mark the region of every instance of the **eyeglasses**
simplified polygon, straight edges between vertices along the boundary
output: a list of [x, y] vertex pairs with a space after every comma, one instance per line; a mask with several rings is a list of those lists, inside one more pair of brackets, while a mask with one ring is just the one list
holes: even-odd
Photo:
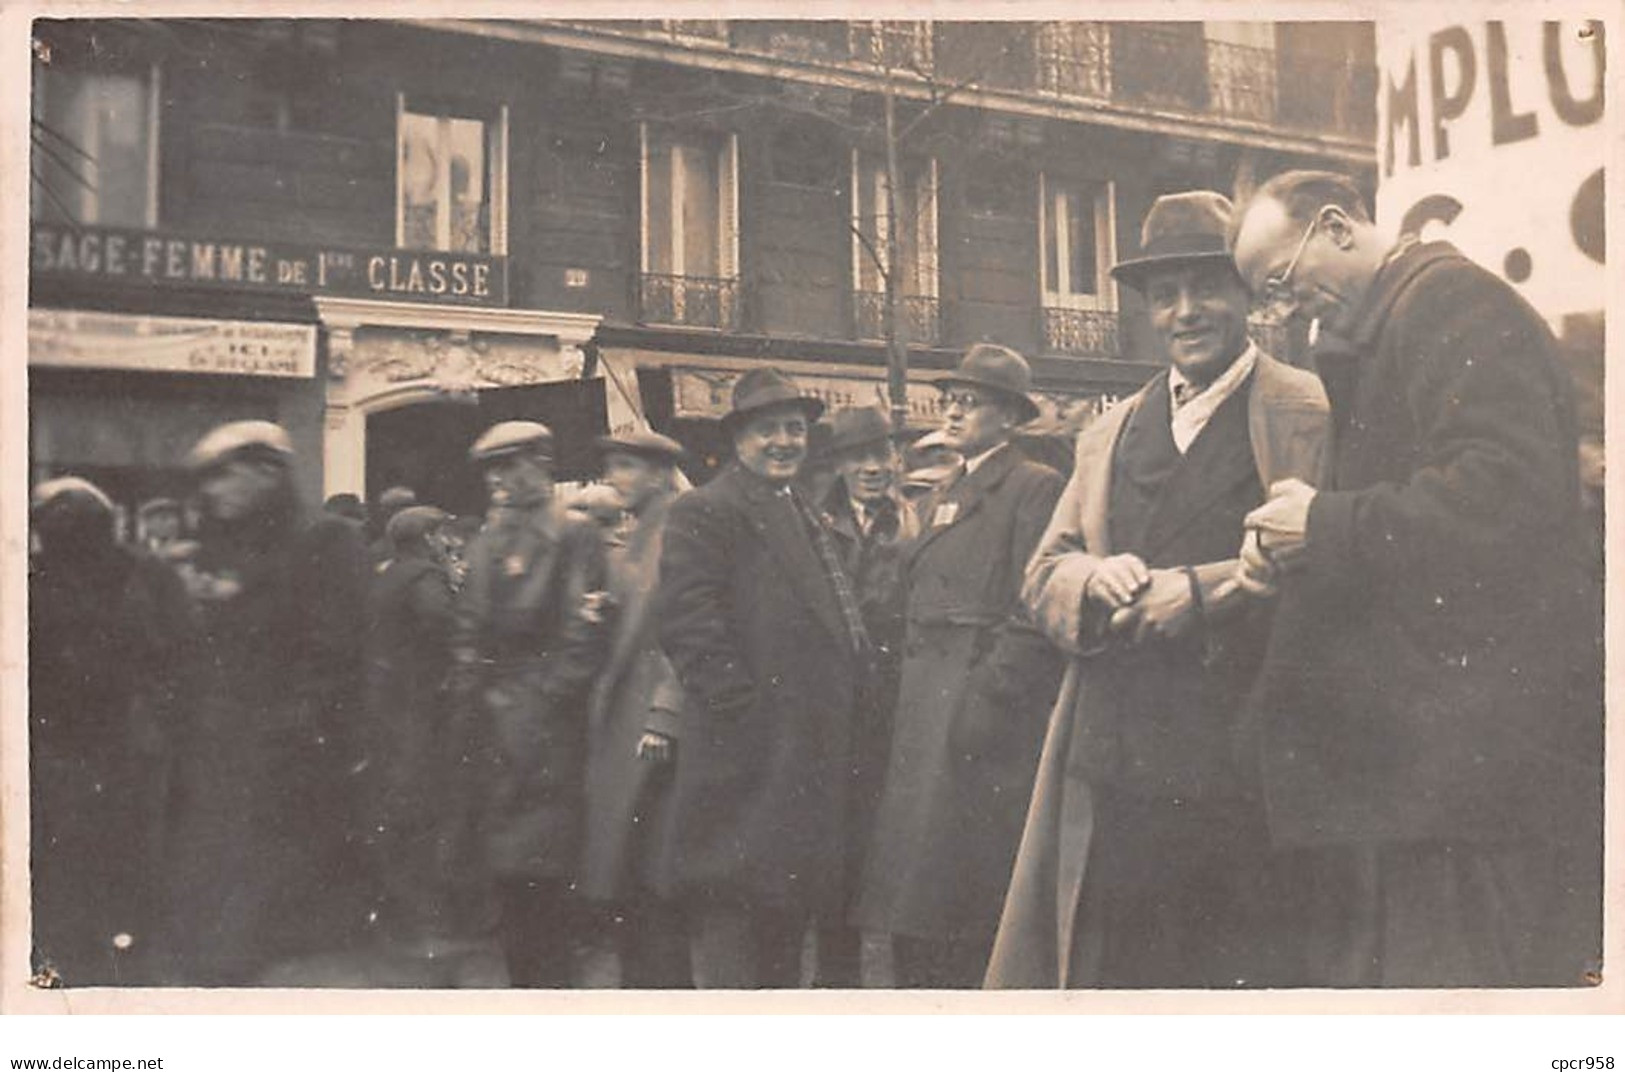
[[1297, 302], [1290, 286], [1292, 277], [1310, 239], [1319, 225], [1320, 215], [1318, 211], [1305, 230], [1293, 256], [1281, 273], [1266, 278], [1263, 289], [1263, 298], [1266, 309], [1275, 312], [1289, 311]]
[[971, 391], [945, 391], [940, 395], [941, 409], [946, 410], [956, 405], [967, 412], [989, 404], [993, 401], [990, 397]]

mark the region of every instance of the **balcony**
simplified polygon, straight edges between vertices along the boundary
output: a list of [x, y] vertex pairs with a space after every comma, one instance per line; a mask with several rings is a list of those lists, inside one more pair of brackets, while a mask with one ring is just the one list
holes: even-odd
[[[903, 334], [909, 344], [933, 346], [940, 342], [939, 302], [936, 298], [921, 296], [905, 295], [899, 298], [898, 314]], [[870, 291], [854, 291], [852, 304], [855, 337], [861, 340], [884, 340], [886, 336], [886, 296], [884, 292]]]
[[927, 76], [933, 67], [934, 51], [934, 37], [931, 23], [916, 21], [854, 21], [849, 24], [849, 56], [854, 62], [883, 69], [908, 71]]
[[738, 329], [739, 283], [738, 278], [715, 278], [654, 274], [643, 274], [640, 278], [639, 301], [639, 318], [642, 323], [703, 328], [726, 331]]
[[1040, 29], [1038, 40], [1038, 89], [1062, 97], [1110, 101], [1112, 94], [1111, 51], [1108, 24], [1098, 23], [1046, 23]]
[[1074, 309], [1048, 306], [1041, 309], [1045, 352], [1080, 357], [1115, 359], [1120, 357], [1120, 314], [1115, 311]]

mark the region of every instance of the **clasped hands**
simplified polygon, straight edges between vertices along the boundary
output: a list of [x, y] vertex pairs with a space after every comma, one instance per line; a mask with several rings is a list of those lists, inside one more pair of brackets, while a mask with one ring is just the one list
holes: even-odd
[[[1152, 636], [1170, 639], [1185, 633], [1198, 618], [1191, 574], [1181, 569], [1152, 569], [1135, 554], [1124, 553], [1103, 558], [1085, 585], [1084, 598], [1110, 614], [1107, 629], [1114, 636], [1127, 637], [1137, 644]], [[1248, 514], [1244, 521], [1245, 532], [1235, 583], [1246, 592], [1259, 597], [1273, 596], [1283, 575], [1301, 566], [1306, 544], [1307, 517], [1317, 489], [1293, 477], [1271, 484], [1268, 501]]]
[[1153, 636], [1171, 639], [1184, 633], [1194, 621], [1194, 605], [1188, 575], [1179, 569], [1150, 569], [1137, 555], [1125, 553], [1111, 556], [1101, 561], [1085, 585], [1085, 598], [1110, 613], [1107, 629], [1114, 636], [1127, 637], [1137, 644]]

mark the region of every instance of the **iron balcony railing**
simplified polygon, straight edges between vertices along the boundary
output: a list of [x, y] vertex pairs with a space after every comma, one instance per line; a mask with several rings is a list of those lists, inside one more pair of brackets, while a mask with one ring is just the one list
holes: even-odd
[[1115, 311], [1077, 309], [1057, 307], [1042, 307], [1043, 338], [1046, 351], [1053, 354], [1098, 358], [1116, 358], [1121, 356], [1120, 314]]
[[735, 330], [738, 326], [739, 300], [739, 282], [737, 278], [714, 278], [646, 273], [640, 276], [639, 304], [640, 320], [645, 323], [707, 328], [719, 330]]
[[[904, 295], [898, 300], [898, 315], [908, 343], [932, 346], [940, 342], [940, 320], [938, 299], [924, 296]], [[886, 296], [884, 292], [868, 291], [853, 291], [854, 336], [861, 340], [882, 340], [886, 338]]]

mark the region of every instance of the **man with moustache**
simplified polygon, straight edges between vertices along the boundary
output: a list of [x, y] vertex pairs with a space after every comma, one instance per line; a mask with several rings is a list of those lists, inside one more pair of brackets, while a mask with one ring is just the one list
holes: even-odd
[[1246, 206], [1234, 235], [1235, 262], [1256, 295], [1285, 312], [1320, 321], [1315, 363], [1331, 400], [1334, 432], [1325, 478], [1280, 481], [1247, 520], [1246, 585], [1279, 592], [1279, 611], [1256, 697], [1271, 834], [1278, 846], [1301, 850], [1312, 862], [1322, 891], [1307, 942], [1316, 984], [1339, 986], [1578, 986], [1598, 959], [1601, 712], [1573, 694], [1591, 639], [1578, 552], [1578, 472], [1571, 387], [1545, 322], [1511, 287], [1445, 243], [1395, 237], [1372, 221], [1355, 186], [1333, 172], [1288, 172], [1265, 183]]
[[1325, 434], [1326, 404], [1316, 377], [1273, 360], [1248, 340], [1249, 296], [1224, 246], [1232, 205], [1218, 192], [1199, 191], [1159, 197], [1144, 220], [1140, 255], [1113, 267], [1114, 277], [1144, 295], [1154, 336], [1171, 366], [1079, 435], [1074, 473], [1027, 571], [1024, 597], [1045, 634], [1072, 657], [1054, 713], [988, 982], [1000, 987], [1219, 987], [1285, 985], [1295, 982], [1292, 875], [1273, 862], [1254, 769], [1241, 748], [1240, 712], [1267, 637], [1268, 606], [1247, 599], [1234, 582], [1244, 515], [1262, 502], [1270, 480], [1316, 474]]
[[839, 917], [847, 898], [844, 870], [848, 837], [848, 779], [853, 707], [870, 646], [858, 602], [833, 537], [794, 485], [807, 456], [809, 428], [824, 408], [775, 369], [756, 368], [739, 377], [724, 424], [738, 459], [711, 483], [677, 498], [667, 516], [655, 612], [661, 645], [677, 672], [685, 697], [669, 837], [661, 869], [661, 891], [682, 898], [690, 923], [694, 983], [701, 988], [793, 987], [799, 983], [802, 941], [809, 925]]
[[924, 500], [919, 516], [924, 530], [905, 556], [906, 639], [888, 771], [855, 919], [867, 930], [892, 934], [898, 985], [939, 989], [981, 985], [1032, 784], [1044, 721], [1062, 672], [1059, 655], [1027, 619], [1019, 601], [1022, 573], [1062, 489], [1061, 474], [1023, 458], [1009, 441], [1017, 427], [1037, 416], [1027, 361], [1007, 347], [983, 343], [971, 347], [954, 373], [942, 379], [944, 439], [965, 459], [962, 473]]

